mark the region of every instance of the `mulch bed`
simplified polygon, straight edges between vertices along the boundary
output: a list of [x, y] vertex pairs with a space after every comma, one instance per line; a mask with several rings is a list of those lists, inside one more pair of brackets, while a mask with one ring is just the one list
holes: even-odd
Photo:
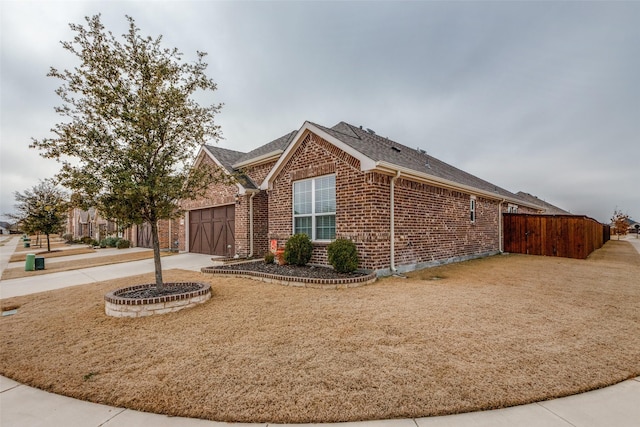
[[346, 273], [339, 273], [332, 269], [327, 267], [311, 266], [280, 265], [274, 263], [270, 264], [266, 264], [260, 261], [255, 262], [241, 263], [230, 265], [214, 267], [215, 269], [220, 270], [237, 271], [260, 272], [289, 277], [297, 277], [323, 279], [341, 279], [359, 277], [365, 276], [367, 273], [360, 272]]
[[185, 293], [196, 291], [200, 289], [202, 285], [195, 283], [165, 283], [161, 289], [155, 286], [118, 293], [118, 297], [122, 298], [137, 299], [141, 299], [152, 298]]

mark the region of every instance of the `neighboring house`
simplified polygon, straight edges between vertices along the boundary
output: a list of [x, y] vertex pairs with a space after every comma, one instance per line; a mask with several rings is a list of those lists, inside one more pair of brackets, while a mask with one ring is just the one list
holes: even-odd
[[521, 213], [542, 213], [544, 207], [429, 156], [424, 151], [413, 149], [358, 127], [342, 122], [330, 128], [306, 121], [302, 127], [248, 153], [244, 153], [211, 146], [202, 147], [194, 167], [204, 162], [211, 163], [238, 177], [237, 185], [213, 185], [206, 196], [196, 201], [185, 201], [181, 207], [187, 212], [179, 225], [180, 250], [226, 256], [261, 256], [269, 250], [284, 246], [287, 239], [295, 233], [307, 233], [314, 242], [312, 263], [327, 265], [326, 247], [334, 238], [346, 238], [355, 242], [360, 256], [360, 268], [384, 274], [498, 253], [501, 249], [502, 213], [514, 208]]
[[10, 230], [11, 226], [12, 225], [7, 222], [0, 222], [0, 234], [10, 234]]
[[94, 208], [90, 208], [86, 210], [75, 207], [69, 210], [66, 230], [68, 234], [71, 234], [73, 239], [77, 240], [83, 237], [90, 237], [91, 239], [100, 240], [116, 233], [117, 228], [115, 223], [101, 217], [98, 211]]
[[628, 233], [633, 233], [635, 234], [639, 232], [640, 227], [636, 228], [636, 226], [640, 225], [640, 223], [637, 222], [629, 218], [628, 220], [627, 218], [628, 228]]
[[[572, 215], [572, 213], [568, 211], [564, 210], [535, 196], [525, 192], [519, 191], [516, 195], [523, 200], [525, 200], [533, 204], [540, 206], [544, 209], [544, 214], [551, 215]], [[512, 213], [517, 213], [516, 211]]]

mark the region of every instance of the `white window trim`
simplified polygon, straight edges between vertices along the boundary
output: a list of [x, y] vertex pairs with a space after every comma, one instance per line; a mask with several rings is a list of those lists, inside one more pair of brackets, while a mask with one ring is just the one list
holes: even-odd
[[509, 203], [508, 205], [507, 212], [510, 213], [517, 213], [518, 211], [518, 205], [513, 204]]
[[[311, 228], [312, 236], [309, 236], [312, 242], [331, 242], [336, 239], [316, 239], [316, 220], [317, 216], [328, 216], [332, 215], [336, 218], [336, 212], [324, 212], [318, 215], [315, 211], [316, 207], [315, 205], [316, 189], [316, 180], [331, 176], [335, 176], [335, 174], [327, 174], [325, 175], [317, 176], [310, 178], [302, 179], [292, 182], [292, 194], [291, 198], [292, 206], [292, 229], [295, 235], [295, 219], [298, 217], [311, 217], [312, 221]], [[311, 190], [311, 196], [312, 212], [309, 214], [295, 214], [295, 184], [307, 181], [311, 181], [312, 185]], [[336, 193], [336, 200], [337, 198], [337, 188], [334, 188]], [[334, 186], [335, 184], [335, 179], [334, 180]]]
[[470, 196], [470, 201], [469, 205], [470, 209], [470, 216], [469, 218], [471, 223], [474, 224], [476, 223], [477, 208], [477, 204], [476, 197], [474, 196]]

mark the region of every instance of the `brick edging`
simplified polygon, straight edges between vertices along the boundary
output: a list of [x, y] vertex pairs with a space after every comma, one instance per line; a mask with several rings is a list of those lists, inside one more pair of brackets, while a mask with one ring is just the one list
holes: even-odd
[[201, 270], [202, 273], [224, 276], [241, 277], [248, 278], [265, 282], [280, 284], [286, 286], [327, 289], [353, 288], [370, 284], [376, 281], [377, 277], [375, 272], [362, 276], [349, 278], [327, 279], [303, 277], [294, 277], [261, 272], [256, 272], [241, 270], [224, 270], [213, 267], [203, 267]]
[[202, 283], [192, 282], [175, 282], [173, 283], [167, 283], [164, 285], [199, 285], [201, 289], [181, 293], [150, 298], [128, 298], [118, 296], [121, 294], [127, 292], [139, 290], [155, 286], [155, 284], [148, 284], [136, 285], [117, 289], [108, 293], [104, 296], [105, 301], [115, 304], [128, 305], [140, 305], [155, 304], [176, 301], [204, 295], [210, 293], [211, 289], [210, 285]]

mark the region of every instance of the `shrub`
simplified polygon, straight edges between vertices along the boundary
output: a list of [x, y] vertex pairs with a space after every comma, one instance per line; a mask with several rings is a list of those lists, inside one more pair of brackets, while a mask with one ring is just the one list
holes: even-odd
[[116, 245], [118, 249], [130, 248], [130, 241], [125, 239], [118, 239]]
[[349, 273], [356, 270], [359, 263], [356, 245], [351, 241], [347, 239], [337, 239], [327, 247], [328, 261], [338, 273]]
[[90, 245], [96, 247], [94, 246], [98, 246], [99, 244], [99, 242], [97, 240], [93, 239], [90, 241]]
[[311, 258], [313, 249], [311, 241], [307, 235], [303, 233], [292, 235], [285, 244], [284, 259], [287, 264], [302, 266], [306, 265]]
[[80, 241], [81, 243], [86, 244], [91, 244], [93, 239], [92, 238], [88, 236], [85, 236], [80, 239]]
[[275, 255], [271, 252], [267, 252], [264, 257], [264, 263], [267, 264], [273, 264], [275, 259]]
[[108, 237], [104, 239], [103, 239], [101, 243], [101, 245], [104, 244], [106, 248], [107, 247], [111, 247], [113, 248], [117, 247], [118, 242], [120, 239], [116, 237]]
[[65, 243], [69, 244], [73, 243], [73, 235], [71, 234], [65, 234], [61, 237], [64, 239]]

